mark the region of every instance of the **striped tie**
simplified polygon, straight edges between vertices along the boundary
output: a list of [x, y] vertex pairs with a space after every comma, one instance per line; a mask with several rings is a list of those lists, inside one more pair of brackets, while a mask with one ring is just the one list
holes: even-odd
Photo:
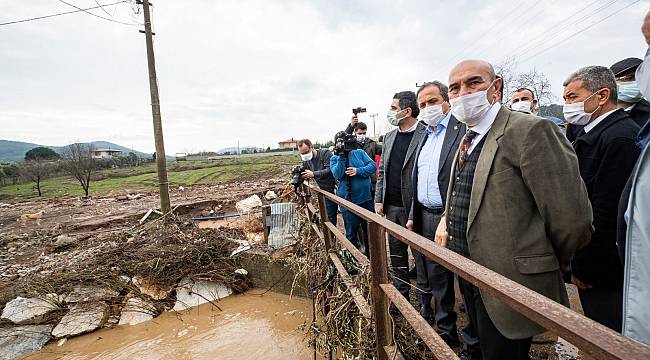
[[459, 160], [460, 167], [461, 169], [464, 165], [468, 155], [468, 151], [471, 146], [473, 140], [478, 133], [474, 131], [470, 130], [469, 129], [463, 139], [460, 149]]

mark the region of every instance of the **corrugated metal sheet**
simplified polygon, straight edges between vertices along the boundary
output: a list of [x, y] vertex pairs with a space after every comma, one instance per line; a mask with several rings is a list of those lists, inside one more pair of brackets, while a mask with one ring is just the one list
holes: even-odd
[[268, 240], [268, 246], [276, 249], [295, 242], [299, 224], [297, 211], [295, 203], [279, 203], [277, 204], [271, 204], [270, 229]]

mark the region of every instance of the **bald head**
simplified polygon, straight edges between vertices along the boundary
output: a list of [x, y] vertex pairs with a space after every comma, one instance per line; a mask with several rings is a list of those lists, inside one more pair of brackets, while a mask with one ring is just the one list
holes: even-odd
[[496, 99], [497, 92], [500, 89], [502, 80], [496, 76], [493, 66], [488, 62], [481, 60], [464, 60], [453, 67], [449, 75], [449, 98], [451, 99], [476, 92], [486, 90], [488, 91], [488, 100], [492, 101]]

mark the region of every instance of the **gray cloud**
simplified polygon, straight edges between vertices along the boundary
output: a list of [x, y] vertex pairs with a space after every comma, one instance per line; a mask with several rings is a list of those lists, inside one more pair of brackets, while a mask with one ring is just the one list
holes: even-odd
[[[580, 29], [579, 25], [565, 29], [556, 39], [544, 39], [564, 17], [591, 3], [585, 0], [572, 2], [504, 1], [480, 2], [465, 0], [451, 2], [413, 1], [332, 1], [300, 2], [287, 0], [265, 1], [199, 1], [192, 2], [157, 2], [154, 9], [155, 43], [167, 152], [209, 150], [236, 145], [275, 146], [280, 139], [302, 137], [326, 140], [349, 121], [351, 107], [366, 106], [370, 113], [379, 113], [378, 130], [385, 130], [385, 114], [394, 91], [416, 88], [414, 83], [435, 79], [446, 81], [449, 68], [461, 58], [478, 57], [494, 62], [525, 49], [533, 39], [541, 39], [532, 50], [520, 57], [519, 71], [535, 67], [549, 76], [557, 96], [561, 95], [561, 82], [568, 73], [587, 64], [610, 64], [624, 57], [642, 55], [646, 50], [639, 29], [644, 14], [650, 7], [645, 0], [532, 59], [525, 58]], [[0, 68], [4, 69], [0, 82], [0, 138], [59, 145], [78, 140], [109, 140], [144, 151], [153, 151], [153, 141], [144, 38], [138, 28], [109, 23], [82, 13], [40, 21], [0, 27]], [[68, 10], [63, 5], [47, 0], [0, 3], [0, 20], [11, 20]], [[116, 19], [130, 21], [130, 7], [124, 4], [116, 9]], [[585, 27], [608, 13], [604, 11], [580, 24]], [[93, 0], [75, 0], [77, 6], [94, 6]], [[611, 7], [610, 12], [630, 1]], [[372, 123], [366, 113], [361, 119]]]

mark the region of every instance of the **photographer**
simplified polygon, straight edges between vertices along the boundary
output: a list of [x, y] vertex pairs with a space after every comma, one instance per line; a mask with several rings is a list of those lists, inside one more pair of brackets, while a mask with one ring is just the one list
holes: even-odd
[[[381, 147], [372, 139], [367, 136], [367, 125], [363, 122], [359, 122], [356, 115], [352, 117], [352, 121], [348, 126], [345, 131], [346, 133], [355, 135], [357, 140], [360, 145], [362, 150], [367, 153], [370, 158], [374, 161], [378, 155], [381, 156]], [[377, 176], [376, 172], [371, 175], [371, 193], [374, 199], [377, 180]]]
[[[337, 195], [350, 201], [355, 204], [372, 212], [374, 210], [374, 206], [370, 191], [371, 184], [370, 177], [376, 170], [376, 163], [362, 150], [354, 135], [347, 134], [344, 132], [338, 132], [335, 138], [335, 153], [330, 160], [330, 165], [332, 173], [335, 179], [339, 181], [339, 185], [337, 191]], [[356, 231], [360, 225], [363, 231], [363, 241], [365, 255], [369, 254], [367, 239], [367, 222], [347, 209], [342, 208], [342, 214], [345, 222], [346, 236], [357, 248], [361, 248], [361, 242], [356, 237]]]
[[[309, 139], [303, 139], [298, 141], [297, 145], [300, 156], [303, 162], [303, 168], [305, 169], [301, 174], [304, 180], [314, 179], [321, 189], [331, 193], [335, 192], [336, 182], [330, 169], [330, 160], [333, 154], [327, 149], [316, 150]], [[337, 225], [337, 204], [326, 198], [325, 201], [328, 219], [333, 225]]]

